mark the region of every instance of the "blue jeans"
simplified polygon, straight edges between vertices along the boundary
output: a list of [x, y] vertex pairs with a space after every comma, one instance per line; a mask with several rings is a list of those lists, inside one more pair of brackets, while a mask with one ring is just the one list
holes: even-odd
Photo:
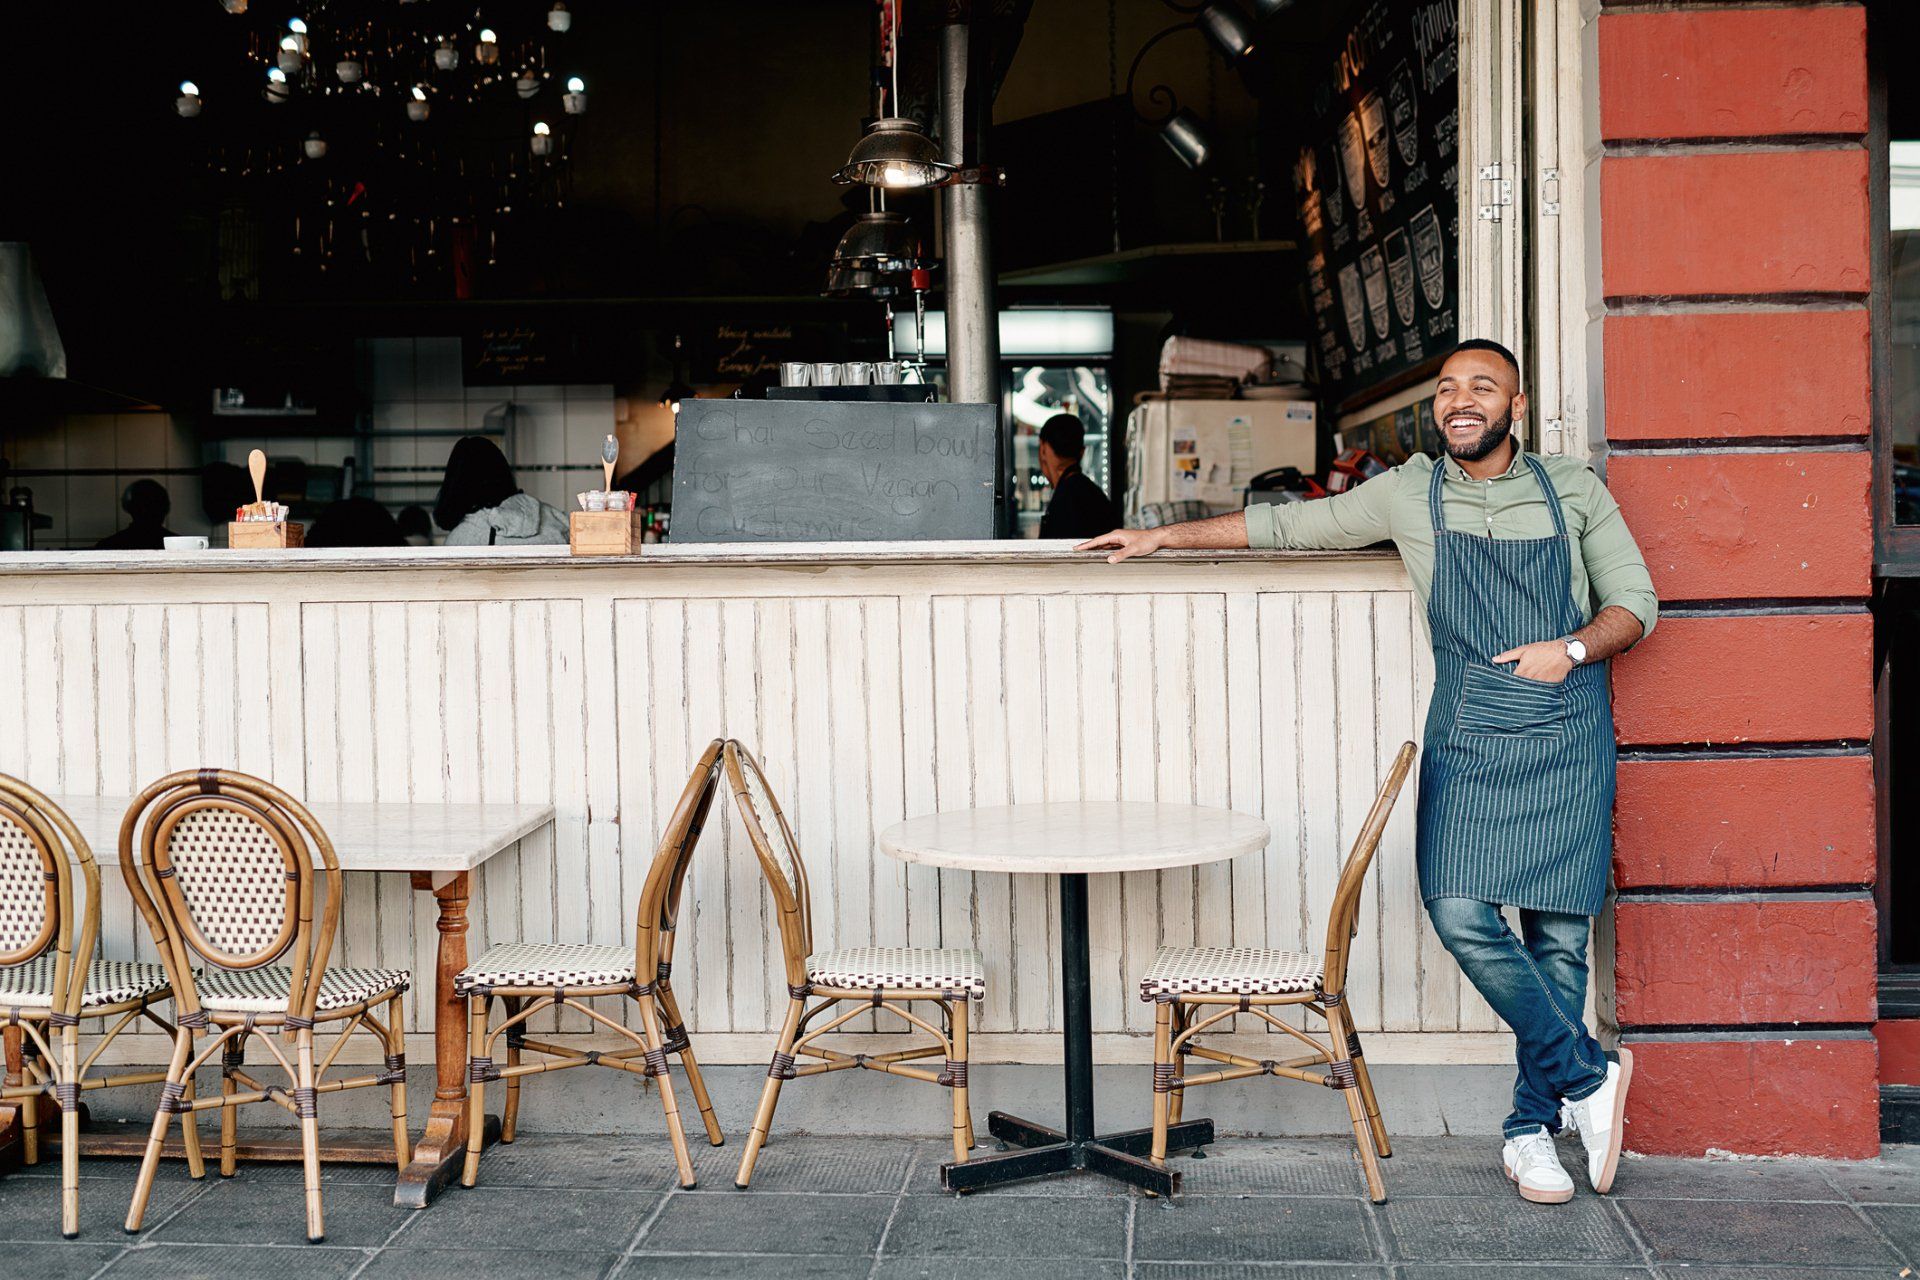
[[1512, 1112], [1502, 1126], [1506, 1138], [1543, 1126], [1557, 1132], [1561, 1100], [1576, 1101], [1596, 1091], [1606, 1080], [1607, 1063], [1600, 1045], [1588, 1033], [1583, 1019], [1588, 977], [1587, 957], [1588, 917], [1521, 909], [1522, 937], [1516, 937], [1495, 905], [1463, 897], [1438, 897], [1425, 904], [1438, 936], [1480, 993], [1515, 1033], [1518, 1071]]

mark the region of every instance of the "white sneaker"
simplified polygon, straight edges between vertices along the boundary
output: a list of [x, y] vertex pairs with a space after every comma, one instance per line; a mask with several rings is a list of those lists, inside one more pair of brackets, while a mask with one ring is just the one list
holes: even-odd
[[1504, 1143], [1502, 1156], [1506, 1174], [1517, 1186], [1521, 1197], [1533, 1203], [1556, 1204], [1568, 1202], [1574, 1194], [1574, 1183], [1561, 1164], [1552, 1138], [1543, 1127], [1511, 1138]]
[[1601, 1194], [1609, 1193], [1615, 1177], [1624, 1135], [1623, 1114], [1633, 1066], [1631, 1052], [1624, 1047], [1619, 1050], [1619, 1061], [1609, 1063], [1606, 1080], [1598, 1090], [1582, 1100], [1565, 1103], [1565, 1113], [1580, 1136], [1587, 1154], [1589, 1178], [1594, 1192]]

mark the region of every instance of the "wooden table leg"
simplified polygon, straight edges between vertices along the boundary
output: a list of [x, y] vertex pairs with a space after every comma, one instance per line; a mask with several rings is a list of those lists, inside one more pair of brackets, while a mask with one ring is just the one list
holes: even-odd
[[[21, 1166], [24, 1158], [21, 1107], [18, 1102], [0, 1102], [0, 1173], [9, 1172]], [[22, 1048], [24, 1033], [18, 1026], [9, 1026], [4, 1029], [4, 1079], [7, 1086], [16, 1087], [24, 1081], [24, 1066]]]
[[[457, 873], [438, 886], [428, 873], [412, 873], [413, 888], [434, 893], [439, 912], [437, 924], [440, 935], [435, 980], [436, 1093], [412, 1162], [399, 1174], [394, 1201], [398, 1207], [424, 1208], [458, 1171], [465, 1157], [468, 1037], [465, 1000], [454, 992], [454, 978], [468, 963], [466, 941], [470, 877], [465, 873]], [[497, 1141], [499, 1120], [490, 1116], [486, 1119], [486, 1143]]]

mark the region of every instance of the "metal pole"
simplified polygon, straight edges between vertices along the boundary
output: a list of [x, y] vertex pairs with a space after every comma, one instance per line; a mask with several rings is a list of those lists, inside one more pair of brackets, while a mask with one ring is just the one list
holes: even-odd
[[1090, 943], [1088, 923], [1087, 877], [1083, 872], [1059, 875], [1060, 899], [1063, 1031], [1065, 1079], [1065, 1126], [1069, 1143], [1083, 1143], [1094, 1139], [1093, 1065], [1090, 1002]]
[[[1001, 397], [995, 280], [992, 258], [987, 186], [965, 182], [945, 188], [942, 194], [946, 236], [947, 358], [950, 399], [955, 402], [999, 404]], [[941, 129], [944, 159], [960, 167], [982, 163], [982, 143], [992, 110], [984, 85], [971, 80], [973, 26], [962, 20], [942, 28], [940, 49]]]

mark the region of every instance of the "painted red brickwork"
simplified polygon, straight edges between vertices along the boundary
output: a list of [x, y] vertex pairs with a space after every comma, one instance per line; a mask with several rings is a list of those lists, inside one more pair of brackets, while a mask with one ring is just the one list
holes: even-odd
[[1874, 1032], [1880, 1055], [1880, 1078], [1883, 1083], [1920, 1086], [1920, 1019], [1883, 1020], [1875, 1025]]
[[1727, 744], [1869, 739], [1872, 731], [1872, 617], [1863, 612], [1795, 615], [1675, 617], [1661, 619], [1653, 635], [1613, 663], [1616, 733], [1622, 744]]
[[1615, 881], [1620, 889], [1793, 887], [1868, 884], [1876, 875], [1872, 760], [1864, 756], [1757, 759], [1661, 759], [1626, 761], [1619, 765], [1615, 826]]
[[1598, 30], [1602, 134], [1607, 139], [1720, 138], [1865, 132], [1867, 127], [1866, 22], [1860, 8], [1730, 9], [1715, 11], [1616, 13], [1601, 17]]
[[1743, 439], [1755, 437], [1866, 436], [1870, 425], [1869, 332], [1867, 311], [1858, 309], [1615, 315], [1604, 321], [1606, 433], [1614, 441]]
[[1610, 297], [1642, 297], [1829, 292], [1864, 294], [1869, 284], [1867, 162], [1865, 150], [1855, 149], [1605, 156], [1600, 167], [1604, 292]]
[[1801, 451], [1758, 454], [1620, 454], [1609, 461], [1608, 480], [1645, 555], [1656, 589], [1663, 600], [1865, 597], [1870, 592], [1872, 531], [1870, 505], [1871, 459], [1869, 453]]
[[1755, 901], [1652, 901], [1623, 897], [1616, 906], [1616, 990], [1620, 1022], [1634, 1027], [1808, 1022], [1815, 1023], [1871, 1022], [1875, 1015], [1877, 968], [1874, 903], [1868, 897], [1809, 900], [1772, 896]]
[[1796, 1154], [1849, 1159], [1871, 1158], [1880, 1151], [1875, 1041], [1863, 1034], [1855, 1039], [1806, 1039], [1631, 1042], [1637, 1070], [1628, 1101], [1626, 1141], [1629, 1149], [1650, 1154], [1701, 1155], [1712, 1149], [1775, 1155]]

